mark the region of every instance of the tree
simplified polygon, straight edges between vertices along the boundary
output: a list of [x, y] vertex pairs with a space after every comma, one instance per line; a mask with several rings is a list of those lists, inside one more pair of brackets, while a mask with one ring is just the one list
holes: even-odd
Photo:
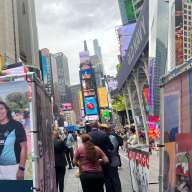
[[17, 112], [21, 112], [25, 110], [25, 109], [29, 107], [29, 103], [27, 95], [27, 93], [13, 92], [15, 93], [12, 93], [8, 95], [7, 94], [6, 101], [7, 105], [10, 107], [11, 111]]

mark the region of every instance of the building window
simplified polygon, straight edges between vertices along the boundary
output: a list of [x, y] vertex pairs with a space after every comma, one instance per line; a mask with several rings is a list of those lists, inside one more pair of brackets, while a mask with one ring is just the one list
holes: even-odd
[[26, 13], [26, 7], [24, 1], [22, 4], [22, 12], [24, 16]]

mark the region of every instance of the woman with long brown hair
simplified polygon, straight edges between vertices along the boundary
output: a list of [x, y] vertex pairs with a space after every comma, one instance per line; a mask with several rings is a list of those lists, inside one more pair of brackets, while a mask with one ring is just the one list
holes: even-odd
[[108, 159], [104, 152], [98, 147], [94, 145], [91, 141], [91, 137], [87, 134], [83, 134], [81, 138], [82, 138], [82, 145], [80, 145], [76, 151], [74, 158], [74, 162], [78, 167], [79, 165], [80, 173], [80, 177], [81, 183], [83, 190], [83, 192], [104, 192], [103, 186], [104, 184], [104, 177], [102, 171], [102, 164], [107, 163]]

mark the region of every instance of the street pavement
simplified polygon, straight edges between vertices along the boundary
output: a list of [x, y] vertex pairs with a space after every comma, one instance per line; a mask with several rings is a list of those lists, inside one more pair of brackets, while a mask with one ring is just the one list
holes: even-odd
[[[122, 166], [123, 167], [119, 168], [119, 172], [122, 186], [122, 192], [133, 192], [131, 186], [131, 179], [129, 174], [128, 163], [127, 157], [125, 153], [121, 151], [121, 154]], [[71, 170], [67, 170], [65, 177], [65, 183], [64, 192], [82, 192], [81, 186], [79, 178], [75, 176], [75, 174], [78, 170], [79, 169], [75, 168]]]
[[150, 155], [149, 163], [150, 161], [149, 168], [149, 192], [158, 192], [159, 190], [159, 186], [158, 182], [159, 183], [158, 179], [159, 175], [159, 153], [158, 151], [154, 151], [153, 150], [152, 155]]
[[[149, 178], [149, 192], [158, 192], [159, 190], [158, 180], [159, 170], [159, 152], [155, 151], [154, 151], [152, 155], [150, 155], [150, 159]], [[131, 179], [129, 173], [129, 169], [127, 157], [126, 153], [122, 151], [120, 151], [121, 158], [122, 162], [122, 166], [123, 167], [119, 168], [119, 172], [122, 186], [122, 192], [133, 192], [131, 185]], [[65, 177], [65, 187], [64, 192], [82, 192], [81, 186], [79, 178], [75, 176], [75, 174], [78, 170], [79, 169], [75, 168], [71, 170], [67, 170]]]

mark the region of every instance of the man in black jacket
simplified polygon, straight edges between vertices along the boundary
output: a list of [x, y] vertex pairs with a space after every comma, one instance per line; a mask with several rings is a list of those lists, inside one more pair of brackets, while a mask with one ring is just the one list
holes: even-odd
[[64, 141], [60, 138], [59, 131], [60, 130], [54, 130], [53, 137], [54, 135], [54, 146], [55, 162], [56, 178], [57, 189], [59, 184], [59, 188], [60, 192], [63, 192], [64, 188], [64, 178], [66, 170], [67, 161], [66, 160], [65, 154], [67, 150], [67, 148]]
[[[91, 137], [94, 144], [102, 149], [109, 159], [110, 162], [111, 157], [110, 150], [112, 150], [114, 149], [113, 145], [110, 140], [109, 136], [104, 132], [102, 130], [98, 129], [99, 127], [98, 123], [96, 122], [95, 122], [91, 124], [92, 129], [90, 133], [89, 134]], [[110, 180], [110, 164], [106, 164], [104, 165], [103, 166], [103, 170], [105, 181], [106, 192], [110, 192], [113, 191], [112, 188], [112, 184]]]

